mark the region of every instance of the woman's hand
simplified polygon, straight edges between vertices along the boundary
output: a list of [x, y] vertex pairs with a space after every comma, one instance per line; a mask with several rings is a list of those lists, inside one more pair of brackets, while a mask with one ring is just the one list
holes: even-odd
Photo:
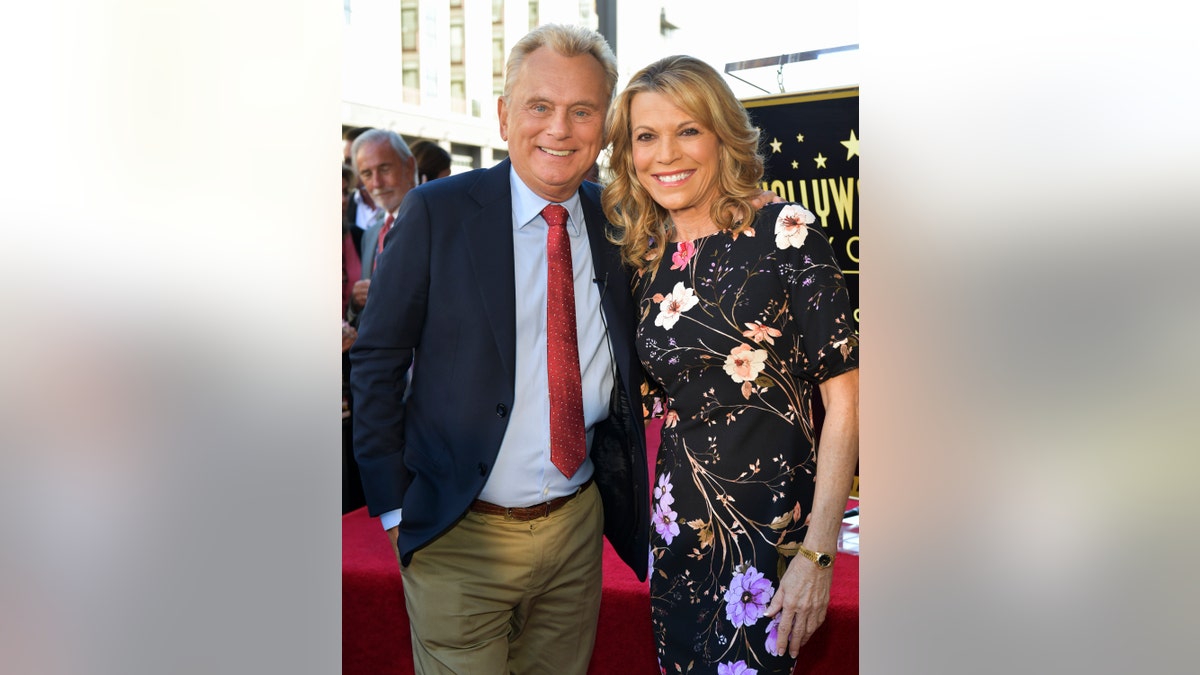
[[825, 620], [830, 597], [832, 568], [820, 569], [810, 560], [797, 554], [789, 564], [765, 613], [766, 617], [773, 618], [778, 614], [780, 619], [777, 631], [777, 646], [776, 653], [781, 654], [786, 650], [794, 658], [798, 656], [800, 647], [806, 644], [816, 630]]

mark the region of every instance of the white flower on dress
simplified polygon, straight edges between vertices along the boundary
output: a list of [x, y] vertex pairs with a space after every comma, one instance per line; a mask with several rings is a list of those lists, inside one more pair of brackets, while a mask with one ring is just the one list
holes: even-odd
[[751, 382], [763, 371], [768, 354], [765, 349], [754, 350], [748, 345], [742, 344], [732, 350], [725, 360], [724, 370], [736, 383]]
[[685, 288], [682, 282], [677, 282], [671, 293], [664, 297], [660, 304], [660, 311], [655, 320], [655, 326], [663, 326], [665, 330], [670, 330], [679, 319], [682, 313], [698, 304], [698, 299], [695, 295], [693, 289]]
[[782, 208], [776, 222], [775, 230], [776, 244], [778, 248], [783, 249], [790, 247], [801, 248], [809, 230], [807, 226], [815, 221], [814, 214], [800, 206], [792, 204]]

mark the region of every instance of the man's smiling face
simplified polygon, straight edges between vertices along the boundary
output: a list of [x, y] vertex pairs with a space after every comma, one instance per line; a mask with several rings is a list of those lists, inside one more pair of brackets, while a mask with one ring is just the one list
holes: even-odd
[[501, 135], [508, 143], [509, 154], [513, 167], [524, 183], [538, 195], [553, 202], [562, 202], [574, 194], [593, 165], [601, 148], [608, 100], [604, 69], [592, 55], [566, 57], [544, 46], [527, 55], [513, 83], [509, 100], [501, 99], [498, 108]]

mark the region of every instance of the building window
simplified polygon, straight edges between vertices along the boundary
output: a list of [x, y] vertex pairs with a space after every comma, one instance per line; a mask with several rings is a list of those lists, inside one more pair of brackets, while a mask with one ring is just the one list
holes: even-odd
[[451, 82], [451, 90], [452, 110], [457, 113], [462, 114], [466, 114], [466, 88], [465, 81], [460, 77], [454, 77]]
[[403, 69], [403, 99], [405, 103], [416, 105], [420, 103], [420, 82], [419, 71], [418, 67], [405, 65]]
[[401, 16], [402, 49], [405, 51], [415, 51], [418, 47], [418, 9], [415, 6], [411, 7], [402, 7]]
[[499, 77], [503, 75], [505, 60], [504, 41], [502, 37], [494, 37], [492, 41], [492, 49], [493, 65], [492, 72], [493, 76]]
[[460, 13], [457, 17], [452, 16], [450, 27], [450, 62], [453, 64], [462, 64], [464, 60], [464, 31], [463, 18]]

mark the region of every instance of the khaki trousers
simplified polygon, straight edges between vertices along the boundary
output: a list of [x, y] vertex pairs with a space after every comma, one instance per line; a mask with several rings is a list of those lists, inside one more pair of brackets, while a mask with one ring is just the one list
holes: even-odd
[[592, 652], [601, 597], [603, 513], [597, 488], [591, 484], [583, 493], [547, 517], [524, 522], [470, 512], [450, 530], [413, 555], [410, 565], [402, 568], [404, 594], [409, 615], [416, 675], [585, 675]]

